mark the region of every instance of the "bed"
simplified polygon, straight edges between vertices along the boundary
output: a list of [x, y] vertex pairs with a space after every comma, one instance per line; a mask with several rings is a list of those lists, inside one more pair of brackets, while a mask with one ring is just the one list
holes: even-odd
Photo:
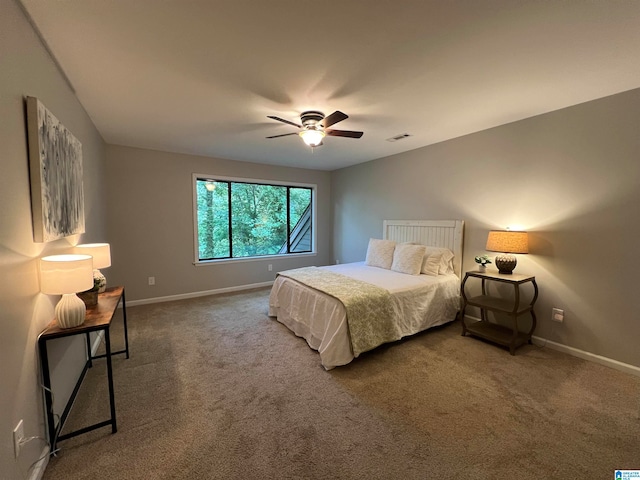
[[[366, 261], [322, 267], [309, 267], [279, 272], [274, 282], [269, 299], [269, 315], [287, 327], [296, 335], [305, 339], [311, 348], [318, 351], [322, 365], [328, 370], [347, 364], [364, 352], [376, 347], [454, 320], [460, 307], [460, 284], [464, 222], [459, 220], [431, 221], [425, 220], [417, 221], [385, 220], [382, 239], [370, 239]], [[420, 265], [416, 271], [418, 256]], [[389, 249], [392, 260], [389, 264]]]

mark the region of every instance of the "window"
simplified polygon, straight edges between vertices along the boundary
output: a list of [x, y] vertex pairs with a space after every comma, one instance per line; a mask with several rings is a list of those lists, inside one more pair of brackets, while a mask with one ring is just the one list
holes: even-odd
[[194, 175], [194, 190], [196, 209], [196, 231], [197, 261], [244, 258], [302, 253], [309, 253], [313, 251], [313, 194], [314, 186], [282, 185], [223, 178], [210, 178], [200, 175]]

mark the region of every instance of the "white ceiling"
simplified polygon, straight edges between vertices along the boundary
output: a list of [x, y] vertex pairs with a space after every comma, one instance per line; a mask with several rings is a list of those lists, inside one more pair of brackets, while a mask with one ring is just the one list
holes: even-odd
[[[329, 170], [391, 155], [608, 95], [640, 87], [640, 0], [322, 0], [21, 0], [25, 8], [40, 31], [106, 143], [280, 165]], [[365, 131], [361, 139], [330, 137], [313, 152], [296, 136], [266, 140], [266, 136], [295, 132], [295, 128], [266, 118], [271, 114], [299, 123], [300, 112], [315, 108], [328, 114], [338, 109], [351, 116], [333, 128]], [[412, 137], [391, 144], [387, 138], [406, 132]]]

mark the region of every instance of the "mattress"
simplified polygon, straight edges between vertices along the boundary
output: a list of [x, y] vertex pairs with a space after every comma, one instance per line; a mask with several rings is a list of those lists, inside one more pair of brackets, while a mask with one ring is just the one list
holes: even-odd
[[[427, 275], [409, 275], [366, 265], [362, 262], [330, 266], [321, 268], [372, 284], [389, 291], [399, 339], [454, 320], [460, 306], [459, 289], [461, 280], [454, 274], [433, 276]], [[305, 339], [310, 347], [318, 351], [323, 366], [328, 369], [347, 364], [355, 358], [352, 350], [345, 307], [336, 298], [284, 276], [277, 276], [270, 294], [269, 305], [269, 314], [287, 327], [296, 335]]]

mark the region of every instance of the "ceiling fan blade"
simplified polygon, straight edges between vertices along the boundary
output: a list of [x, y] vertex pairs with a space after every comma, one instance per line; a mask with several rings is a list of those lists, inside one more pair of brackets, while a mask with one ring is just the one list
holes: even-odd
[[322, 122], [321, 123], [323, 127], [327, 128], [334, 124], [344, 120], [348, 118], [348, 115], [347, 115], [340, 111], [335, 111], [335, 112], [324, 118]]
[[302, 128], [302, 126], [287, 120], [274, 116], [267, 116], [268, 118], [285, 123], [299, 128]]
[[336, 130], [325, 130], [326, 135], [331, 136], [335, 136], [353, 138], [360, 138], [363, 136], [363, 132], [359, 131]]
[[298, 133], [286, 133], [288, 134], [283, 134], [279, 135], [264, 137], [268, 139], [269, 139], [281, 137], [293, 135], [298, 135]]

